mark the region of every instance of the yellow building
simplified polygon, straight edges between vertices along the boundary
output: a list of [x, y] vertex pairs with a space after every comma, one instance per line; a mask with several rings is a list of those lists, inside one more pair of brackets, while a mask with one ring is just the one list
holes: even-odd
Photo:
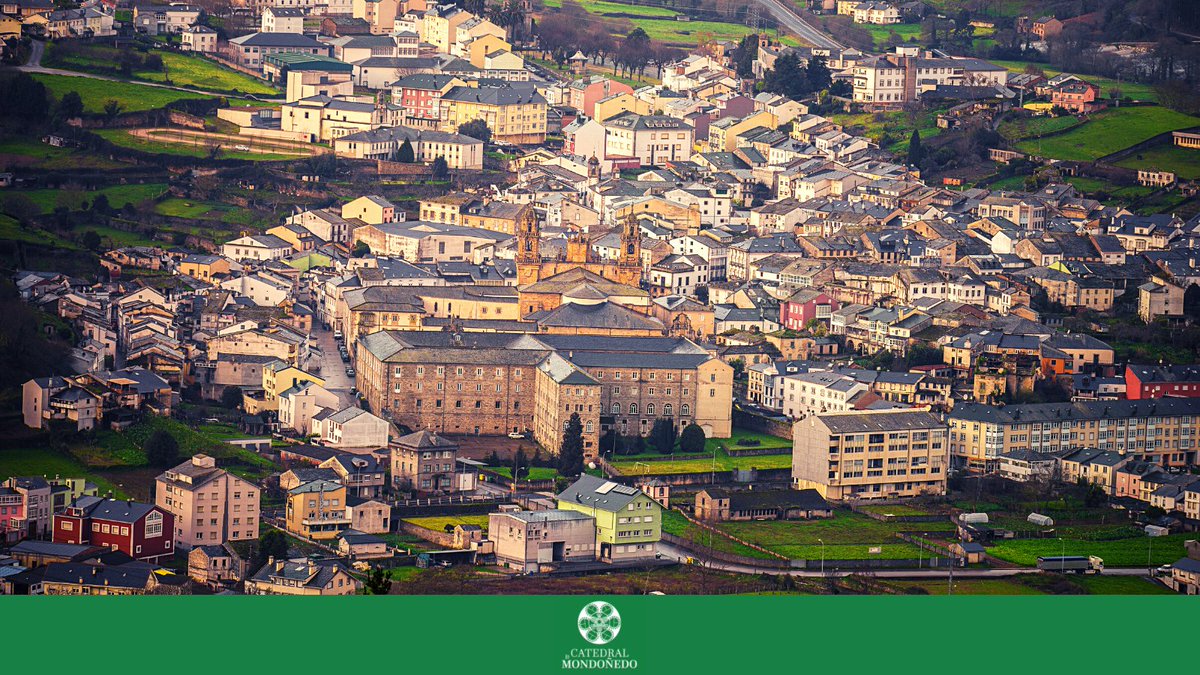
[[513, 46], [502, 37], [490, 34], [484, 34], [470, 41], [466, 47], [467, 56], [471, 64], [477, 68], [485, 68], [486, 57], [490, 54], [500, 51], [511, 51]]
[[231, 270], [229, 260], [223, 257], [214, 255], [191, 254], [184, 257], [180, 263], [180, 273], [203, 281], [211, 281], [218, 275], [229, 275]]
[[737, 148], [737, 139], [739, 135], [756, 127], [765, 127], [773, 129], [777, 126], [777, 118], [771, 112], [765, 110], [740, 118], [726, 118], [710, 125], [708, 142], [709, 150], [715, 152], [734, 152]]
[[21, 36], [22, 25], [21, 21], [11, 16], [5, 15], [0, 15], [0, 40], [4, 40], [18, 38]]
[[440, 131], [457, 132], [461, 125], [477, 120], [483, 120], [491, 131], [493, 141], [521, 145], [539, 144], [545, 142], [547, 122], [547, 101], [531, 87], [488, 86], [478, 87], [465, 86], [452, 88], [440, 99], [441, 113]]
[[341, 484], [326, 480], [316, 480], [288, 491], [286, 511], [286, 529], [291, 533], [304, 538], [318, 540], [334, 539], [343, 531], [351, 528], [351, 519], [348, 515], [346, 501], [346, 488]]
[[597, 101], [594, 110], [594, 119], [598, 122], [602, 122], [624, 112], [631, 112], [643, 116], [653, 114], [654, 110], [650, 102], [639, 98], [628, 92], [620, 92]]
[[304, 382], [312, 382], [323, 387], [325, 379], [302, 370], [283, 361], [275, 361], [264, 365], [262, 373], [262, 383], [265, 400], [270, 403], [267, 409], [273, 410], [277, 408], [277, 398], [279, 394]]

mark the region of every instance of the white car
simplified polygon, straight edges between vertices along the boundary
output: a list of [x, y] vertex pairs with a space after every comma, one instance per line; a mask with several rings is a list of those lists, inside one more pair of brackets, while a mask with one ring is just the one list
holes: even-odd
[[507, 435], [511, 439], [522, 439], [526, 436], [522, 433], [516, 432], [512, 432]]
[[243, 144], [239, 144], [234, 146], [234, 149], [238, 151], [249, 151], [252, 149], [248, 146]]

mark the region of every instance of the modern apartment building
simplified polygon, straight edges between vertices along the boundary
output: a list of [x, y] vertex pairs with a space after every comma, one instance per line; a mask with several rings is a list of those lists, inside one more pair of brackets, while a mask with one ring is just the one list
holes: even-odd
[[175, 546], [189, 549], [195, 546], [254, 539], [259, 536], [260, 491], [257, 485], [216, 467], [215, 459], [206, 455], [199, 454], [158, 476], [156, 480], [155, 504], [174, 516]]
[[556, 497], [559, 509], [581, 513], [595, 519], [595, 554], [600, 560], [613, 562], [655, 557], [657, 544], [661, 537], [662, 506], [638, 489], [585, 474]]
[[971, 403], [958, 403], [948, 416], [951, 456], [954, 464], [975, 471], [993, 471], [998, 468], [1000, 456], [1018, 450], [1051, 453], [1084, 447], [1116, 452], [1135, 460], [1150, 461], [1167, 468], [1183, 468], [1196, 462], [1196, 447], [1200, 438], [1200, 398], [1165, 398], [1151, 400], [1078, 401], [1067, 403], [1028, 404], [996, 407]]
[[864, 411], [840, 414], [813, 415], [793, 425], [794, 440], [792, 466], [793, 487], [800, 489], [816, 489], [825, 499], [836, 500], [914, 497], [923, 494], [944, 494], [946, 489], [946, 471], [949, 461], [946, 426], [935, 415], [923, 410], [911, 411]]

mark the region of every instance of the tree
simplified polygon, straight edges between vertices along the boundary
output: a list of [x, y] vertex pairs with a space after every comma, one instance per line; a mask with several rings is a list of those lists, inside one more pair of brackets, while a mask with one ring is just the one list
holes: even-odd
[[567, 426], [563, 433], [563, 437], [558, 459], [558, 472], [565, 476], [579, 476], [583, 471], [583, 427], [578, 413], [572, 413], [568, 421]]
[[524, 478], [528, 475], [529, 463], [524, 448], [519, 448], [514, 455], [512, 477], [515, 482]]
[[106, 121], [106, 122], [110, 124], [119, 116], [123, 109], [122, 105], [116, 99], [110, 99], [105, 104], [103, 109]]
[[411, 142], [406, 138], [403, 143], [397, 151], [397, 161], [403, 163], [411, 163], [415, 161], [415, 153]]
[[806, 78], [811, 91], [819, 91], [829, 88], [832, 82], [832, 75], [824, 57], [817, 56], [810, 59], [806, 68]]
[[813, 89], [808, 79], [807, 69], [801, 66], [800, 57], [793, 53], [787, 53], [776, 59], [774, 68], [766, 72], [763, 81], [765, 91], [781, 94], [793, 99], [801, 99], [808, 95]]
[[910, 138], [907, 162], [910, 166], [919, 166], [921, 161], [923, 152], [921, 144], [921, 137], [918, 129], [914, 129]]
[[620, 453], [620, 440], [618, 435], [614, 426], [609, 428], [600, 439], [598, 450], [599, 454], [611, 453], [615, 455]]
[[388, 575], [384, 569], [380, 567], [373, 567], [367, 574], [365, 582], [365, 587], [369, 595], [386, 595], [390, 592], [391, 586], [391, 581]]
[[485, 460], [485, 464], [489, 467], [498, 467], [502, 465], [502, 462], [497, 452], [493, 449], [490, 453]]
[[698, 301], [706, 305], [709, 303], [709, 286], [702, 284], [695, 287], [694, 294]]
[[360, 240], [356, 242], [351, 254], [352, 257], [359, 258], [369, 255], [371, 252], [369, 245]]
[[680, 435], [679, 441], [680, 451], [683, 453], [689, 453], [693, 454], [703, 452], [706, 442], [706, 437], [702, 428], [693, 422], [684, 428]]
[[739, 357], [731, 360], [729, 364], [733, 370], [733, 379], [736, 380], [740, 379], [745, 372], [746, 365], [744, 359]]
[[753, 63], [757, 57], [758, 49], [758, 36], [755, 34], [750, 34], [743, 37], [731, 54], [731, 59], [734, 65], [738, 77], [745, 78], [749, 78], [753, 76]]
[[645, 67], [653, 59], [653, 48], [650, 37], [642, 28], [636, 27], [623, 40], [615, 58], [617, 65], [623, 68], [631, 77], [636, 73], [640, 74]]
[[271, 558], [278, 560], [286, 559], [289, 551], [289, 542], [287, 536], [281, 531], [271, 528], [259, 538], [258, 550], [254, 558], [256, 563], [253, 567], [259, 567]]
[[234, 385], [225, 387], [221, 395], [220, 401], [222, 406], [231, 409], [235, 409], [242, 404], [243, 396], [243, 392], [239, 386]]
[[102, 240], [99, 234], [93, 230], [88, 230], [82, 235], [81, 242], [88, 250], [96, 251], [101, 247]]
[[179, 458], [179, 446], [177, 440], [169, 433], [161, 429], [152, 433], [145, 443], [144, 450], [148, 461], [152, 466], [167, 468], [175, 465]]
[[443, 180], [449, 175], [449, 169], [447, 163], [443, 157], [439, 156], [431, 163], [431, 175], [434, 180]]
[[665, 454], [673, 454], [676, 437], [674, 426], [671, 420], [667, 418], [657, 418], [652, 426], [650, 434], [650, 439], [658, 453]]
[[19, 223], [26, 224], [30, 222], [36, 217], [41, 214], [41, 210], [27, 195], [16, 193], [8, 195], [4, 200], [2, 211], [6, 214], [16, 219]]
[[21, 72], [9, 77], [0, 78], [0, 117], [40, 124], [45, 120], [49, 111], [49, 99], [45, 85], [35, 79], [27, 73]]
[[84, 106], [81, 97], [77, 91], [67, 91], [58, 103], [57, 114], [61, 119], [66, 120], [81, 117], [84, 111]]
[[486, 143], [490, 142], [492, 136], [492, 132], [485, 121], [481, 119], [476, 119], [458, 126], [458, 133], [471, 137]]

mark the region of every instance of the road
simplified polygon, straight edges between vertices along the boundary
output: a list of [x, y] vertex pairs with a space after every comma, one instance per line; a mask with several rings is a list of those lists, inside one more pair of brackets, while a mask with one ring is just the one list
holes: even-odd
[[833, 49], [842, 48], [842, 45], [834, 40], [828, 35], [801, 18], [786, 4], [780, 0], [755, 0], [783, 26], [803, 40], [815, 46]]
[[320, 351], [320, 376], [326, 381], [325, 388], [334, 393], [338, 394], [344, 406], [354, 405], [354, 399], [350, 393], [350, 388], [355, 384], [350, 377], [346, 375], [345, 370], [348, 364], [341, 360], [337, 345], [332, 331], [323, 329], [314, 324], [313, 333], [317, 339], [317, 345]]
[[[32, 39], [29, 59], [25, 65], [15, 67], [24, 72], [48, 74], [115, 82], [132, 83], [152, 87], [215, 97], [229, 97], [228, 93], [210, 91], [152, 82], [137, 81], [90, 73], [44, 67], [41, 64], [45, 42]], [[277, 101], [282, 100], [275, 98], [264, 98], [253, 95], [245, 94], [242, 98], [264, 101]]]
[[[824, 576], [843, 577], [866, 572], [877, 578], [910, 579], [946, 579], [948, 574], [946, 569], [929, 569], [923, 570], [905, 569], [849, 570], [827, 569]], [[821, 570], [796, 569], [792, 570], [731, 563], [713, 560], [706, 563], [711, 569], [748, 574], [788, 575], [798, 577], [823, 577]], [[1041, 574], [1040, 570], [1028, 568], [985, 569], [973, 568], [956, 568], [953, 576], [957, 578], [1001, 578], [1025, 574]], [[684, 551], [664, 542], [659, 542], [659, 550], [663, 556], [683, 562], [690, 556], [700, 560], [704, 558]], [[1145, 568], [1106, 568], [1102, 574], [1108, 576], [1150, 576]]]

